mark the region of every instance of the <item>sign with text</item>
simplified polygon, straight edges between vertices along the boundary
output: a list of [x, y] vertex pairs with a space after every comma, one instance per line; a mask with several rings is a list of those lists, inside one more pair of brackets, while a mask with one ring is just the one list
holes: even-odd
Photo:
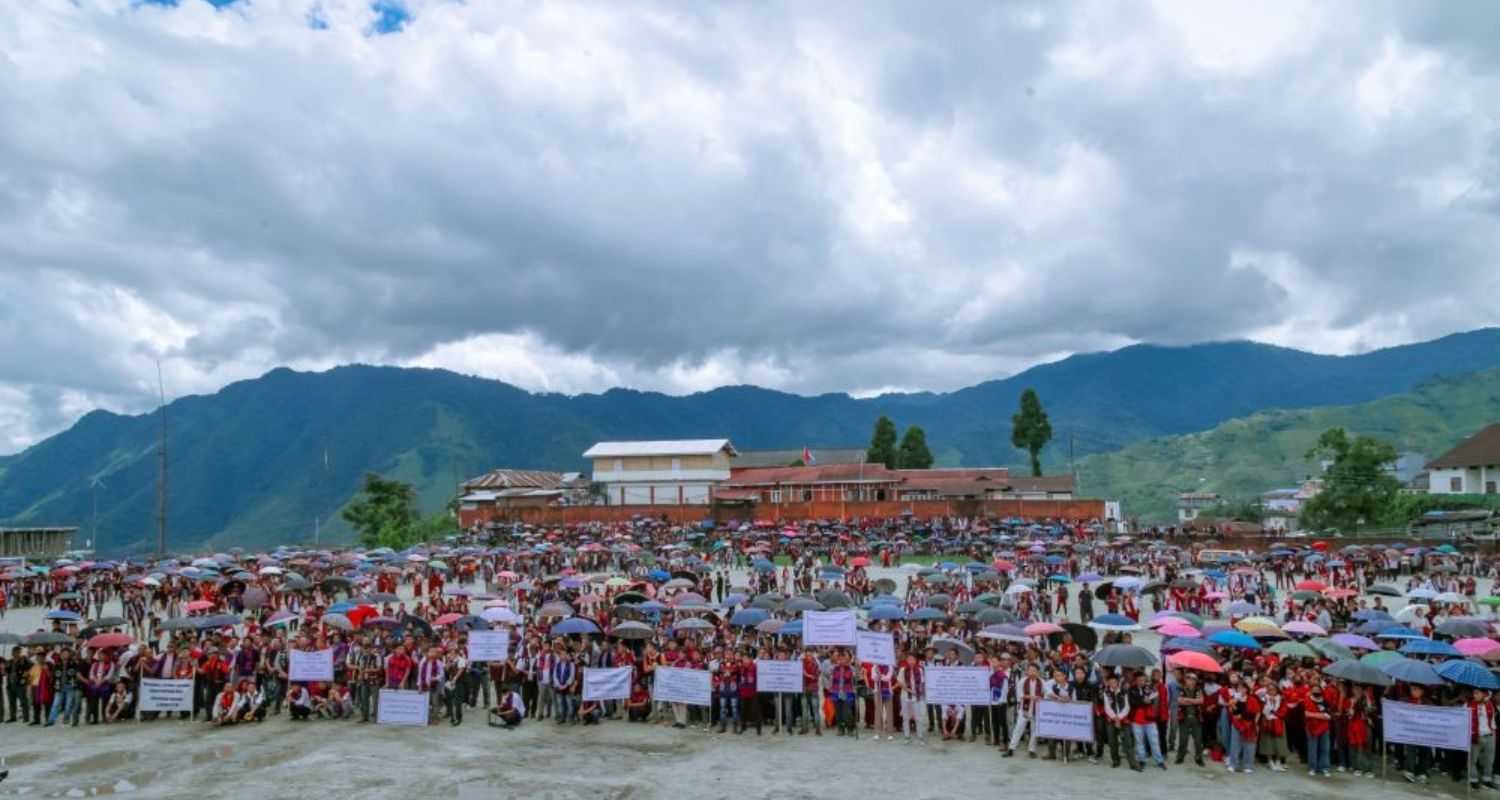
[[333, 649], [314, 651], [291, 650], [289, 654], [288, 673], [288, 680], [292, 682], [331, 682], [334, 678]]
[[971, 705], [989, 705], [991, 699], [989, 681], [991, 671], [988, 667], [928, 666], [926, 670], [926, 702], [934, 704]]
[[618, 667], [616, 668], [584, 668], [583, 673], [583, 701], [626, 700], [630, 697], [633, 668], [629, 667]]
[[141, 679], [140, 687], [139, 710], [154, 712], [192, 712], [194, 708], [193, 688], [195, 682], [191, 679]]
[[800, 661], [756, 660], [757, 692], [802, 693], [802, 666]]
[[475, 630], [468, 633], [468, 661], [472, 663], [479, 662], [505, 662], [509, 657], [510, 635], [509, 630], [501, 630], [481, 631]]
[[855, 646], [856, 623], [854, 611], [847, 609], [823, 612], [808, 610], [803, 612], [803, 625], [802, 642], [808, 646]]
[[1388, 742], [1453, 750], [1469, 750], [1471, 731], [1470, 711], [1467, 706], [1449, 707], [1411, 704], [1382, 699], [1385, 738]]
[[428, 722], [429, 711], [428, 706], [429, 695], [425, 692], [383, 689], [379, 692], [378, 703], [377, 723], [383, 725], [425, 726]]
[[1093, 708], [1091, 704], [1084, 702], [1069, 702], [1053, 700], [1042, 700], [1037, 704], [1035, 723], [1036, 737], [1084, 742], [1094, 742]]
[[887, 632], [867, 631], [856, 631], [856, 649], [858, 661], [862, 663], [890, 666], [895, 667], [895, 652], [893, 635]]
[[653, 699], [659, 702], [682, 703], [691, 705], [712, 706], [712, 690], [710, 673], [706, 670], [663, 667], [659, 667], [654, 671]]

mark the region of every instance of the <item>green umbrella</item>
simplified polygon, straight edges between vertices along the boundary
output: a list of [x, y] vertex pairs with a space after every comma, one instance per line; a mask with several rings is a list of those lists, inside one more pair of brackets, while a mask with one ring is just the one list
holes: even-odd
[[1401, 654], [1395, 651], [1377, 651], [1365, 655], [1360, 658], [1360, 662], [1377, 667], [1381, 667], [1391, 661], [1404, 658]]
[[1481, 605], [1492, 606], [1500, 606], [1500, 596], [1487, 596], [1476, 601]]
[[1290, 641], [1283, 641], [1271, 646], [1270, 651], [1283, 657], [1298, 658], [1315, 658], [1318, 656], [1311, 647], [1300, 642]]
[[1324, 637], [1312, 638], [1307, 642], [1308, 646], [1326, 658], [1335, 661], [1357, 660], [1357, 657], [1350, 648]]

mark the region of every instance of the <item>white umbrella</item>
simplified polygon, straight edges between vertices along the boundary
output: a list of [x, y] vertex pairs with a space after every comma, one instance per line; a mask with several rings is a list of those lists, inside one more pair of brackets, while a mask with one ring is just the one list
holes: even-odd
[[507, 608], [485, 608], [480, 615], [486, 622], [496, 623], [515, 624], [520, 622], [521, 618], [514, 612]]
[[1429, 610], [1428, 605], [1418, 604], [1413, 604], [1402, 609], [1394, 615], [1394, 619], [1400, 622], [1411, 622], [1419, 616], [1425, 617]]

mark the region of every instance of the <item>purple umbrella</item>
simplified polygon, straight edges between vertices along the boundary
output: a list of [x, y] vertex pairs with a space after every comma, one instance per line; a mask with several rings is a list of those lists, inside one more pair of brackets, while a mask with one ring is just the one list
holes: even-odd
[[1361, 649], [1374, 651], [1381, 649], [1377, 643], [1367, 637], [1355, 634], [1345, 633], [1340, 633], [1331, 637], [1331, 641], [1349, 648]]

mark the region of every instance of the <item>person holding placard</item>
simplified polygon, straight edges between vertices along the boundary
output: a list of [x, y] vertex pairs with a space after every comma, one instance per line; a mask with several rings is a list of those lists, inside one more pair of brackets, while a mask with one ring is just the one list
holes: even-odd
[[1038, 702], [1044, 697], [1043, 683], [1037, 664], [1028, 664], [1024, 678], [1016, 684], [1017, 714], [1009, 749], [1005, 756], [1010, 757], [1020, 746], [1022, 739], [1026, 738], [1028, 745], [1027, 751], [1030, 758], [1036, 758], [1035, 717]]
[[851, 664], [848, 652], [841, 649], [835, 653], [835, 663], [830, 672], [828, 693], [835, 706], [835, 717], [839, 736], [857, 735], [857, 723], [855, 717], [855, 701], [857, 696], [856, 679], [856, 671]]
[[1493, 775], [1495, 751], [1496, 708], [1488, 692], [1475, 687], [1467, 704], [1470, 712], [1471, 728], [1471, 744], [1468, 767], [1468, 779], [1471, 788], [1478, 788], [1482, 784], [1489, 788], [1498, 788]]
[[870, 688], [870, 702], [874, 709], [874, 741], [879, 742], [883, 733], [890, 742], [896, 739], [893, 728], [892, 709], [895, 691], [895, 670], [890, 666], [878, 664], [866, 664], [866, 683]]

